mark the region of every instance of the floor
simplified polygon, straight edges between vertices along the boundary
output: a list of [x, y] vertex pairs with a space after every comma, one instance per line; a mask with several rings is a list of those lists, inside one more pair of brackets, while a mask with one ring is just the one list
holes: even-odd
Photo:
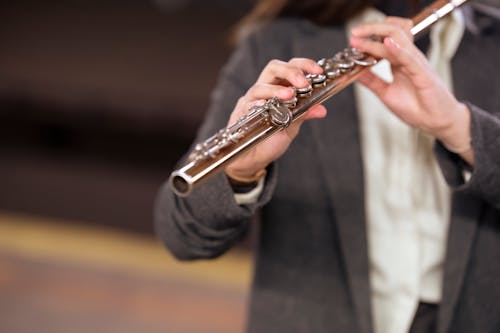
[[[152, 236], [152, 206], [159, 187], [189, 144], [201, 119], [220, 68], [231, 51], [227, 40], [230, 29], [251, 4], [248, 0], [207, 2], [201, 1], [98, 1], [44, 2], [29, 0], [0, 3], [0, 110], [0, 303], [0, 333], [160, 332], [201, 333], [243, 332], [252, 258], [242, 247], [219, 260], [193, 263], [177, 263]], [[163, 4], [162, 11], [154, 4]]]
[[220, 259], [208, 262], [184, 263], [176, 262], [154, 238], [142, 235], [65, 221], [4, 212], [0, 212], [0, 332], [20, 333], [33, 332], [43, 333], [116, 332], [124, 333], [131, 332], [153, 333], [160, 332], [201, 333], [234, 333], [243, 332], [248, 287], [251, 273], [251, 257], [248, 253], [235, 251]]

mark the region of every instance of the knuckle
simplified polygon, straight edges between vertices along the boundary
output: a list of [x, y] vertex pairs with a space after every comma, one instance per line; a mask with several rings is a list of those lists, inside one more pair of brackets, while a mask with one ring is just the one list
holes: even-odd
[[245, 94], [245, 96], [241, 96], [237, 101], [237, 105], [240, 106], [245, 104], [247, 99], [246, 96]]
[[412, 20], [408, 18], [404, 18], [400, 17], [391, 16], [386, 18], [386, 23], [388, 23], [392, 25], [396, 28], [407, 30], [411, 29], [414, 25]]
[[275, 90], [273, 85], [262, 83], [257, 83], [248, 89], [246, 96], [247, 97], [246, 101], [262, 98], [264, 96], [270, 95]]
[[290, 69], [290, 74], [296, 76], [296, 75], [300, 75], [302, 74], [303, 76], [303, 72], [302, 69], [301, 69], [297, 67], [294, 67]]
[[297, 58], [293, 58], [289, 61], [289, 65], [290, 64], [301, 67], [306, 67], [306, 68], [314, 66], [317, 63], [313, 60], [308, 58], [299, 57], [295, 57]]
[[248, 89], [246, 95], [245, 95], [246, 97], [255, 95], [261, 85], [260, 83], [257, 83], [255, 84]]
[[268, 66], [270, 67], [274, 67], [278, 66], [282, 64], [282, 61], [277, 59], [272, 59], [268, 62]]
[[401, 39], [408, 40], [412, 40], [413, 37], [409, 31], [410, 30], [400, 30], [399, 29], [398, 34]]
[[393, 16], [390, 16], [386, 18], [385, 22], [393, 26], [400, 26], [404, 23], [402, 23], [403, 19], [402, 18]]
[[307, 59], [302, 57], [295, 57], [290, 59], [289, 63], [302, 63], [307, 61]]

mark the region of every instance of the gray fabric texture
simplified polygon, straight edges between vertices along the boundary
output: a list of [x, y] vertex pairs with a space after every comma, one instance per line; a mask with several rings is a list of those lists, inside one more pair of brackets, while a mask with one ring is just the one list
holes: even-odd
[[[370, 311], [363, 174], [357, 114], [355, 108], [352, 88], [347, 88], [324, 104], [330, 110], [326, 119], [306, 122], [287, 153], [270, 167], [264, 191], [256, 205], [238, 206], [234, 201], [229, 183], [223, 175], [216, 175], [187, 198], [178, 198], [165, 186], [160, 190], [156, 204], [155, 221], [158, 234], [170, 251], [180, 259], [188, 260], [217, 257], [233, 246], [246, 232], [250, 219], [259, 212], [261, 216], [247, 330], [252, 333], [279, 332], [372, 332], [372, 321]], [[452, 209], [445, 265], [443, 299], [438, 312], [437, 332], [500, 332], [500, 289], [498, 281], [500, 269], [500, 76], [497, 69], [500, 56], [500, 27], [497, 23], [492, 34], [477, 36], [467, 33], [453, 63], [456, 94], [458, 98], [469, 102], [472, 116], [472, 140], [476, 161], [471, 181], [465, 184], [462, 175], [463, 161], [438, 143], [436, 147], [436, 155], [446, 179], [453, 190]], [[288, 19], [276, 21], [258, 30], [243, 41], [222, 71], [211, 101], [211, 107], [195, 141], [206, 138], [225, 125], [235, 103], [253, 83], [266, 63], [273, 58], [285, 60], [296, 56], [317, 59], [328, 56], [346, 46], [345, 30], [337, 28], [319, 28], [305, 21]]]

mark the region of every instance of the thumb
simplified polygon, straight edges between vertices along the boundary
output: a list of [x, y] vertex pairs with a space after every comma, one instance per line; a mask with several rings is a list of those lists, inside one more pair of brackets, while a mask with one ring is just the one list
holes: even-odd
[[326, 117], [327, 113], [327, 109], [321, 104], [318, 104], [313, 106], [300, 118], [296, 120], [285, 130], [292, 141], [297, 135], [299, 131], [302, 124], [307, 120], [314, 119], [318, 119]]
[[317, 105], [312, 106], [305, 114], [302, 118], [304, 120], [313, 119], [317, 119], [326, 117], [327, 113], [327, 109], [321, 104], [317, 104]]
[[369, 70], [367, 70], [358, 78], [358, 82], [370, 90], [376, 95], [380, 97], [384, 95], [389, 86], [387, 82], [383, 80], [379, 77]]

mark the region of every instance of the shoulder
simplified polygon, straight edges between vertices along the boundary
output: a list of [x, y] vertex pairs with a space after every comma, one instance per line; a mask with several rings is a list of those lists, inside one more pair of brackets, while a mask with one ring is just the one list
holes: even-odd
[[247, 28], [234, 51], [223, 69], [223, 73], [228, 77], [232, 77], [233, 81], [244, 82], [241, 86], [247, 86], [256, 80], [260, 72], [270, 60], [275, 59], [286, 61], [294, 57], [306, 57], [312, 59], [320, 59], [345, 46], [346, 42], [346, 36], [344, 28], [340, 26], [331, 27], [319, 26], [305, 19], [293, 18], [282, 18], [257, 26]]
[[466, 100], [471, 102], [486, 110], [495, 111], [499, 110], [500, 79], [500, 75], [492, 75], [497, 66], [500, 55], [500, 24], [495, 21], [494, 25], [490, 26], [490, 30], [480, 34], [474, 34], [468, 31], [465, 32], [463, 39], [456, 53], [452, 63], [454, 82], [454, 92], [459, 99]]
[[271, 34], [276, 35], [286, 36], [295, 35], [305, 35], [318, 33], [322, 28], [307, 20], [299, 18], [279, 18], [270, 22], [261, 24], [255, 31], [257, 35], [261, 35], [262, 36]]
[[253, 37], [260, 41], [265, 42], [273, 41], [274, 42], [282, 41], [286, 43], [292, 41], [299, 39], [314, 38], [319, 35], [327, 33], [343, 33], [343, 28], [339, 26], [332, 27], [330, 26], [319, 26], [305, 19], [297, 18], [279, 18], [270, 22], [261, 24], [251, 29]]
[[304, 53], [305, 49], [317, 48], [329, 42], [329, 49], [338, 42], [341, 46], [345, 44], [345, 29], [341, 26], [319, 26], [307, 20], [298, 18], [280, 18], [270, 22], [261, 24], [258, 26], [250, 28], [250, 32], [248, 32], [242, 42], [246, 48], [250, 47], [259, 60], [265, 62], [272, 58], [287, 59], [297, 56], [312, 56], [313, 54]]

